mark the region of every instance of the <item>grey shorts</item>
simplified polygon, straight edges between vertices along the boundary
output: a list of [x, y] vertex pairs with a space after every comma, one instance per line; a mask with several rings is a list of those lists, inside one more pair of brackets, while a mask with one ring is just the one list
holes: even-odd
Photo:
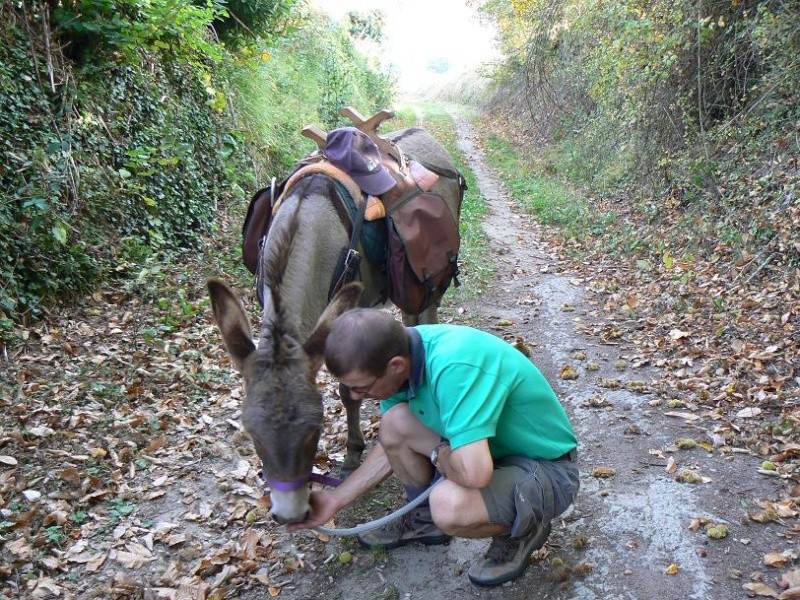
[[577, 451], [572, 451], [569, 458], [556, 461], [536, 460], [520, 456], [509, 456], [495, 461], [495, 469], [489, 485], [481, 490], [482, 497], [487, 508], [490, 522], [508, 526], [512, 537], [524, 536], [540, 523], [547, 523], [565, 511], [574, 501], [579, 488], [579, 479], [577, 461]]

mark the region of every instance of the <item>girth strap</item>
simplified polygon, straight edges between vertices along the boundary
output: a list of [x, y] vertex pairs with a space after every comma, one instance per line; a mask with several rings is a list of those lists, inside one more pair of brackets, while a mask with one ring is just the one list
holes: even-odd
[[367, 205], [366, 198], [358, 206], [357, 213], [354, 220], [349, 245], [342, 248], [332, 279], [329, 290], [328, 299], [329, 302], [343, 286], [354, 281], [359, 272], [361, 260], [361, 256], [356, 249], [359, 243]]

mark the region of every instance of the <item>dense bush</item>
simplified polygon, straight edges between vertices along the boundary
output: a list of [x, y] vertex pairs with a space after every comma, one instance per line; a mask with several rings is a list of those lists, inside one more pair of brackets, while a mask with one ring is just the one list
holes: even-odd
[[297, 27], [301, 19], [295, 12], [299, 0], [228, 0], [224, 2], [226, 10], [214, 20], [213, 27], [222, 39], [229, 42], [252, 44], [254, 36], [269, 39], [277, 39]]
[[299, 130], [309, 122], [331, 126], [332, 101], [355, 105], [365, 111], [386, 104], [392, 83], [361, 58], [341, 29], [317, 17], [304, 29], [299, 14], [291, 13], [295, 0], [229, 4], [249, 11], [242, 30], [229, 29], [230, 48], [215, 40], [214, 27], [227, 22], [226, 3], [183, 0], [70, 0], [54, 3], [36, 2], [0, 4], [0, 137], [4, 161], [0, 177], [0, 339], [13, 321], [40, 314], [43, 307], [81, 295], [109, 276], [118, 276], [161, 253], [195, 246], [213, 225], [219, 207], [234, 199], [238, 208], [255, 188], [255, 174], [286, 167], [310, 148]]
[[[26, 17], [40, 15], [44, 19], [45, 35], [52, 19], [52, 30], [58, 34], [52, 41], [62, 44], [66, 55], [78, 65], [90, 63], [103, 64], [109, 57], [108, 50], [120, 53], [127, 61], [137, 64], [143, 50], [156, 51], [166, 54], [183, 62], [205, 56], [219, 58], [220, 53], [208, 34], [211, 23], [226, 16], [225, 3], [218, 0], [194, 3], [189, 1], [173, 0], [66, 0], [61, 2], [30, 2], [34, 13], [24, 13]], [[48, 6], [54, 6], [51, 20]]]
[[394, 92], [395, 82], [391, 76], [360, 55], [351, 37], [338, 25], [321, 15], [312, 15], [304, 27], [282, 39], [265, 53], [241, 60], [230, 76], [239, 127], [253, 158], [258, 180], [262, 182], [285, 171], [299, 158], [316, 147], [300, 134], [302, 128], [311, 124], [327, 129], [352, 124], [339, 115], [339, 109], [350, 104], [366, 114], [389, 106]]
[[[0, 308], [7, 317], [38, 313], [42, 300], [66, 300], [89, 289], [101, 275], [118, 271], [129, 260], [159, 249], [189, 246], [212, 224], [216, 202], [228, 196], [235, 181], [227, 164], [239, 143], [226, 133], [218, 99], [195, 46], [188, 49], [194, 61], [161, 60], [139, 48], [139, 61], [134, 61], [134, 41], [92, 27], [99, 14], [91, 14], [82, 28], [74, 21], [64, 37], [74, 42], [76, 31], [96, 52], [65, 60], [45, 42], [56, 43], [48, 28], [35, 29], [39, 19], [28, 21], [25, 14], [11, 13], [6, 5], [10, 26], [5, 27], [0, 57], [3, 94], [0, 98], [0, 135], [8, 168], [2, 174], [4, 202], [0, 211], [0, 279]], [[106, 43], [114, 48], [103, 54]]]
[[0, 135], [3, 147], [3, 169], [0, 175], [3, 199], [0, 205], [0, 316], [5, 327], [9, 326], [6, 316], [19, 314], [37, 307], [41, 298], [64, 291], [81, 292], [95, 276], [99, 265], [89, 250], [90, 242], [74, 230], [76, 215], [81, 212], [78, 189], [81, 175], [71, 153], [73, 141], [68, 108], [63, 97], [47, 85], [48, 74], [44, 60], [36, 60], [37, 54], [27, 36], [16, 27], [4, 32], [0, 46]]
[[[796, 81], [800, 78], [798, 3], [775, 0], [728, 1], [722, 0], [661, 2], [633, 0], [590, 2], [583, 0], [487, 0], [481, 3], [484, 12], [498, 23], [506, 58], [505, 70], [497, 76], [499, 91], [494, 102], [527, 123], [540, 138], [554, 143], [550, 158], [552, 168], [589, 185], [616, 186], [627, 181], [650, 182], [656, 190], [673, 185], [697, 187], [704, 193], [715, 189], [711, 175], [721, 157], [729, 156], [731, 144], [741, 144], [736, 152], [769, 148], [769, 141], [791, 135], [798, 117]], [[754, 145], [753, 135], [762, 137]]]
[[[717, 299], [707, 321], [715, 326], [715, 335], [738, 330], [741, 316], [750, 313], [752, 295], [780, 287], [780, 310], [796, 301], [800, 290], [800, 177], [797, 160], [800, 149], [800, 26], [800, 4], [778, 0], [718, 0], [661, 2], [634, 0], [484, 0], [482, 8], [498, 22], [506, 54], [505, 69], [499, 74], [491, 114], [509, 113], [525, 163], [534, 163], [536, 171], [569, 183], [577, 182], [591, 202], [588, 217], [598, 227], [567, 227], [561, 232], [593, 259], [611, 254], [623, 270], [658, 272], [685, 285], [697, 277], [697, 306], [709, 302], [707, 287], [719, 284], [727, 291]], [[558, 203], [551, 192], [540, 194], [524, 189], [522, 198], [539, 195], [549, 208]], [[726, 306], [733, 318], [730, 326], [716, 327]], [[791, 313], [781, 312], [781, 324], [786, 325]]]

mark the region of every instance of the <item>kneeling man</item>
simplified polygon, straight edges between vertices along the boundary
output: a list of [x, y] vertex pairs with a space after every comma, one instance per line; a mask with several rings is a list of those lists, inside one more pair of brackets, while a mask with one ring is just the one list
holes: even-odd
[[344, 507], [395, 472], [411, 501], [424, 492], [441, 475], [445, 478], [433, 488], [428, 501], [403, 519], [358, 537], [363, 546], [393, 548], [413, 541], [428, 544], [446, 543], [452, 536], [493, 539], [484, 557], [469, 568], [469, 579], [479, 585], [497, 585], [518, 577], [526, 568], [533, 551], [543, 546], [550, 532], [550, 521], [565, 511], [574, 500], [579, 486], [575, 435], [565, 411], [549, 383], [528, 358], [500, 338], [467, 326], [436, 324], [407, 328], [382, 309], [355, 309], [342, 314], [333, 323], [325, 344], [325, 362], [330, 372], [349, 388], [353, 398], [373, 397], [382, 400], [379, 441], [356, 471], [336, 489], [311, 492], [311, 512], [305, 522], [289, 525], [290, 531], [322, 525]]

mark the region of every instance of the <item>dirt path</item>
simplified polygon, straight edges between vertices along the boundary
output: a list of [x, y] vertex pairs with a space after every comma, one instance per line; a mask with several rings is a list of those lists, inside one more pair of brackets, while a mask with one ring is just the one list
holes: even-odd
[[[448, 546], [432, 548], [410, 546], [377, 556], [355, 549], [355, 563], [323, 579], [301, 584], [290, 596], [296, 598], [324, 597], [357, 600], [384, 598], [506, 598], [718, 600], [747, 597], [742, 584], [758, 579], [763, 555], [774, 549], [775, 536], [785, 529], [780, 525], [748, 525], [747, 512], [758, 510], [758, 499], [776, 497], [776, 481], [767, 477], [749, 480], [741, 474], [753, 474], [760, 460], [747, 454], [720, 454], [711, 447], [678, 448], [678, 439], [710, 443], [709, 433], [678, 416], [665, 416], [664, 399], [652, 387], [653, 372], [636, 367], [636, 349], [598, 343], [580, 332], [599, 319], [596, 303], [584, 288], [589, 281], [569, 273], [569, 265], [558, 260], [541, 240], [536, 224], [517, 209], [490, 168], [484, 162], [477, 136], [467, 123], [457, 118], [459, 144], [491, 209], [484, 228], [491, 241], [495, 275], [490, 293], [443, 313], [443, 318], [484, 328], [529, 348], [533, 360], [556, 387], [572, 417], [580, 439], [581, 493], [575, 508], [555, 526], [545, 552], [518, 581], [496, 589], [481, 589], [471, 585], [465, 573], [471, 562], [483, 552], [487, 541], [456, 539]], [[709, 538], [706, 525], [725, 525], [730, 533], [723, 539]], [[676, 481], [686, 470], [712, 481], [692, 483]], [[576, 371], [577, 379], [561, 379], [562, 370], [569, 365]]]

